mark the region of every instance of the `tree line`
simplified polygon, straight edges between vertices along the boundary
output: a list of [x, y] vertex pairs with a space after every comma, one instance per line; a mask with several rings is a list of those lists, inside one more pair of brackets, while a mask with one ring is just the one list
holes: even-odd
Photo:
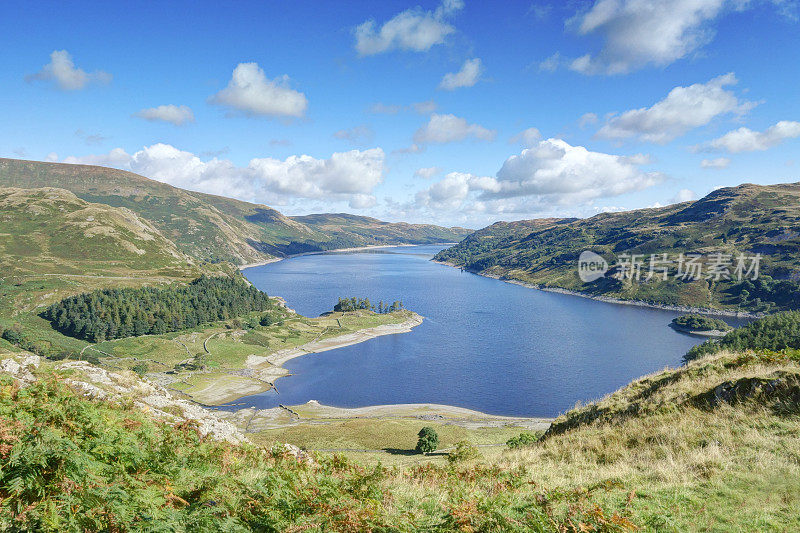
[[104, 289], [69, 297], [48, 307], [42, 314], [60, 333], [92, 342], [149, 334], [160, 334], [192, 328], [209, 323], [271, 309], [276, 306], [267, 295], [239, 278], [203, 276], [187, 285], [162, 288], [153, 287], [110, 289]]
[[368, 310], [383, 314], [398, 311], [404, 309], [402, 301], [396, 301], [389, 305], [380, 300], [377, 306], [373, 305], [368, 298], [355, 298], [357, 297], [343, 298], [340, 297], [334, 307], [334, 312], [346, 312], [360, 310]]
[[704, 355], [711, 354], [727, 349], [733, 351], [766, 350], [778, 351], [787, 349], [800, 349], [800, 312], [792, 311], [778, 313], [764, 317], [732, 331], [718, 341], [708, 341], [692, 348], [684, 358], [688, 360], [694, 359]]

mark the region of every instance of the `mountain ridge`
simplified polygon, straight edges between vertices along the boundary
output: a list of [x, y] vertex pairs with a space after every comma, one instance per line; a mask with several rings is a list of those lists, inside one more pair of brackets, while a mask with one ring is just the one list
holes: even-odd
[[[662, 207], [599, 214], [587, 219], [537, 219], [512, 223], [497, 223], [477, 231], [454, 246], [440, 252], [434, 259], [478, 273], [550, 288], [565, 289], [626, 300], [636, 300], [664, 305], [676, 305], [703, 308], [766, 312], [800, 307], [800, 231], [792, 228], [800, 228], [800, 183], [758, 185], [746, 183], [738, 186], [718, 189], [701, 199]], [[674, 264], [680, 255], [699, 254], [707, 268], [715, 253], [735, 258], [759, 254], [760, 279], [740, 281], [708, 279], [682, 280], [677, 278]], [[587, 250], [601, 255], [610, 265], [609, 274], [619, 274], [621, 255], [640, 255], [645, 261], [642, 278], [622, 280], [611, 275], [584, 284], [578, 276], [578, 255]], [[673, 261], [668, 280], [647, 279], [649, 257], [666, 253]]]
[[457, 241], [469, 234], [471, 230], [420, 224], [392, 223], [355, 215], [336, 214], [340, 220], [333, 224], [329, 214], [288, 217], [268, 206], [180, 188], [127, 171], [92, 165], [79, 165], [0, 158], [0, 186], [28, 188], [55, 187], [67, 190], [86, 201], [127, 208], [149, 221], [184, 252], [197, 259], [211, 262], [226, 261], [239, 265], [305, 252], [374, 245], [407, 244], [426, 244]]

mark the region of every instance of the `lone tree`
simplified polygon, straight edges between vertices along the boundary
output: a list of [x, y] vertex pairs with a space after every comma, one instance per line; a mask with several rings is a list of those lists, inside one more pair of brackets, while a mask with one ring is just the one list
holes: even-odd
[[434, 429], [426, 426], [422, 428], [418, 434], [419, 438], [416, 447], [416, 452], [419, 453], [426, 454], [434, 451], [437, 449], [439, 442], [438, 435]]

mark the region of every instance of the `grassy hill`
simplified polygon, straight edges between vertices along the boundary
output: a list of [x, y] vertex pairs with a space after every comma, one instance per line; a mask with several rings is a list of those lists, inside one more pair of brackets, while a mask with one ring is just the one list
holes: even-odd
[[[800, 528], [800, 450], [796, 436], [800, 428], [800, 354], [793, 349], [728, 351], [723, 347], [678, 369], [669, 369], [642, 378], [600, 400], [564, 413], [540, 440], [512, 449], [478, 448], [477, 455], [445, 460], [447, 453], [410, 457], [390, 469], [378, 462], [360, 463], [355, 453], [297, 453], [281, 445], [268, 447], [214, 440], [213, 435], [203, 437], [176, 402], [153, 397], [152, 386], [139, 384], [135, 375], [123, 372], [112, 375], [82, 365], [40, 362], [38, 368], [20, 368], [26, 356], [0, 345], [0, 461], [0, 521], [1, 527], [36, 530], [90, 530], [363, 531], [794, 531]], [[779, 320], [767, 320], [755, 330], [782, 328], [784, 322], [798, 323], [795, 315]], [[205, 428], [212, 427], [212, 414], [196, 414]], [[373, 420], [376, 433], [396, 422]], [[113, 390], [87, 399], [85, 390]], [[396, 442], [397, 449], [413, 448], [414, 442]], [[27, 384], [14, 383], [10, 375], [21, 376]]]
[[0, 188], [0, 219], [2, 223], [0, 246], [0, 268], [5, 276], [38, 275], [53, 273], [82, 275], [103, 274], [111, 276], [121, 272], [125, 274], [182, 276], [198, 271], [196, 261], [181, 251], [152, 224], [125, 208], [114, 208], [106, 205], [88, 202], [63, 189], [53, 188], [26, 189], [14, 188]]
[[[716, 190], [701, 200], [659, 208], [600, 214], [588, 219], [549, 219], [496, 224], [474, 233], [455, 246], [441, 252], [434, 258], [478, 273], [494, 275], [548, 287], [559, 287], [599, 295], [664, 304], [735, 310], [768, 311], [797, 308], [800, 302], [800, 183], [765, 186], [749, 184]], [[679, 254], [701, 254], [706, 268], [716, 252], [733, 256], [732, 272], [739, 254], [762, 254], [759, 283], [740, 283], [736, 280], [715, 279], [676, 280], [677, 265], [671, 265], [669, 279], [663, 282], [658, 274], [646, 282], [650, 255], [668, 253], [673, 262]], [[578, 276], [577, 265], [578, 255], [585, 250], [590, 250], [602, 256], [611, 266], [610, 274], [617, 273], [621, 254], [641, 254], [644, 258], [642, 279], [617, 280], [610, 275], [590, 283], [583, 283]]]
[[12, 329], [20, 333], [21, 343], [37, 353], [54, 357], [77, 356], [88, 343], [58, 333], [40, 314], [50, 304], [68, 296], [101, 288], [134, 287], [188, 282], [203, 275], [217, 276], [234, 274], [234, 269], [227, 263], [213, 264], [197, 260], [184, 253], [155, 226], [129, 209], [88, 202], [63, 189], [53, 188], [24, 189], [16, 188], [0, 188], [0, 324], [0, 330]]
[[348, 215], [318, 215], [290, 218], [267, 206], [184, 190], [125, 171], [96, 166], [0, 159], [0, 186], [27, 188], [56, 187], [68, 190], [86, 201], [127, 208], [157, 228], [183, 252], [197, 259], [209, 261], [225, 261], [241, 264], [303, 252], [372, 245], [397, 244], [419, 244], [439, 242], [456, 242], [471, 232], [462, 228], [444, 228], [436, 226], [386, 223], [373, 219]]

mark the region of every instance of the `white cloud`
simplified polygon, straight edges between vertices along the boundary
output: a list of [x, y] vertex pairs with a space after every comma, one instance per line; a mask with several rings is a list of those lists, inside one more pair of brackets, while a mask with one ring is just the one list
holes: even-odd
[[60, 89], [72, 91], [85, 88], [88, 84], [93, 82], [102, 83], [109, 83], [112, 78], [111, 74], [100, 70], [89, 73], [75, 66], [71, 55], [65, 50], [54, 50], [50, 56], [50, 62], [43, 67], [39, 72], [29, 75], [25, 77], [26, 81], [53, 81]]
[[703, 159], [700, 164], [701, 168], [714, 169], [723, 169], [728, 167], [731, 161], [729, 158], [719, 157], [721, 158], [709, 159]]
[[289, 77], [285, 75], [270, 81], [257, 63], [240, 63], [234, 70], [231, 79], [226, 88], [220, 91], [209, 99], [210, 103], [230, 107], [249, 116], [270, 116], [299, 117], [303, 116], [307, 107], [307, 100], [304, 94], [289, 87]]
[[[415, 198], [417, 205], [421, 207], [428, 207], [438, 209], [447, 209], [452, 210], [460, 208], [462, 204], [467, 198], [471, 190], [480, 189], [482, 178], [467, 173], [451, 172], [445, 176], [442, 180], [434, 184], [427, 189], [418, 192]], [[493, 178], [485, 178], [490, 180]]]
[[594, 113], [589, 112], [582, 115], [579, 120], [579, 124], [580, 128], [585, 128], [586, 126], [595, 124], [599, 121], [598, 116]]
[[413, 110], [413, 111], [419, 114], [429, 114], [434, 112], [437, 108], [437, 104], [432, 100], [427, 101], [414, 103], [410, 106]]
[[135, 113], [135, 116], [151, 122], [158, 121], [167, 122], [179, 126], [194, 122], [195, 118], [192, 110], [188, 106], [182, 105], [178, 106], [170, 104], [168, 105], [162, 105], [152, 108], [146, 108]]
[[58, 154], [55, 152], [50, 152], [45, 158], [46, 163], [47, 162], [57, 162], [58, 160]]
[[651, 160], [646, 155], [621, 156], [589, 151], [583, 146], [572, 146], [560, 139], [548, 139], [538, 143], [535, 147], [523, 150], [521, 154], [509, 157], [494, 177], [476, 175], [455, 172], [447, 174], [442, 180], [417, 193], [416, 206], [437, 209], [461, 209], [478, 212], [500, 214], [552, 211], [555, 206], [576, 206], [585, 205], [599, 198], [608, 198], [646, 189], [663, 181], [664, 176], [656, 172], [646, 172], [639, 168]]
[[560, 139], [546, 139], [533, 148], [523, 150], [521, 154], [509, 157], [497, 174], [497, 190], [485, 192], [484, 197], [508, 197], [538, 195], [560, 204], [572, 204], [599, 198], [611, 197], [648, 188], [663, 180], [663, 176], [656, 172], [643, 172], [638, 166], [649, 163], [649, 157], [644, 155], [622, 156], [590, 151], [581, 146], [572, 146]]
[[508, 140], [511, 144], [520, 142], [527, 147], [531, 147], [538, 143], [542, 136], [539, 130], [535, 127], [531, 127], [515, 135]]
[[414, 172], [414, 176], [420, 178], [428, 180], [432, 178], [444, 170], [440, 167], [435, 166], [433, 167], [428, 167], [420, 168]]
[[374, 203], [373, 190], [383, 179], [385, 154], [381, 148], [375, 148], [362, 151], [354, 150], [332, 154], [329, 159], [318, 159], [307, 155], [291, 156], [283, 160], [271, 158], [257, 158], [250, 160], [247, 166], [238, 166], [228, 160], [214, 158], [205, 162], [193, 153], [180, 150], [170, 145], [160, 143], [145, 147], [131, 156], [118, 147], [107, 154], [65, 158], [64, 162], [110, 166], [126, 169], [178, 187], [252, 201], [274, 203], [284, 203], [296, 198], [348, 201], [352, 207], [363, 207]]
[[497, 131], [488, 129], [476, 124], [469, 124], [466, 119], [455, 116], [451, 114], [433, 114], [428, 122], [417, 131], [414, 136], [414, 142], [417, 144], [432, 143], [446, 143], [464, 140], [469, 137], [481, 140], [492, 141], [496, 136]]
[[764, 151], [781, 143], [787, 139], [800, 137], [800, 122], [794, 121], [781, 121], [761, 132], [755, 131], [743, 127], [729, 132], [721, 137], [704, 144], [693, 147], [697, 151], [725, 151], [731, 153], [735, 153], [755, 151]]
[[467, 87], [471, 87], [475, 85], [479, 79], [483, 69], [480, 58], [473, 58], [465, 61], [461, 68], [458, 72], [445, 74], [439, 85], [440, 89], [452, 91], [458, 88]]
[[414, 143], [407, 147], [396, 149], [391, 152], [394, 154], [411, 154], [423, 152], [425, 149], [425, 147]]
[[748, 2], [740, 0], [597, 0], [590, 10], [576, 16], [571, 22], [577, 26], [578, 33], [582, 35], [601, 35], [603, 40], [602, 48], [597, 55], [587, 54], [573, 61], [569, 68], [585, 74], [623, 74], [649, 65], [664, 66], [686, 56], [709, 42], [713, 37], [713, 32], [708, 23], [716, 18], [726, 6], [742, 7]]
[[353, 144], [358, 144], [366, 142], [371, 142], [374, 136], [373, 130], [368, 125], [360, 125], [352, 128], [339, 130], [332, 134], [334, 138], [347, 141]]
[[106, 154], [90, 155], [80, 157], [68, 156], [62, 162], [72, 164], [82, 164], [107, 166], [125, 168], [129, 165], [131, 157], [126, 151], [121, 148], [115, 148]]
[[355, 28], [356, 48], [360, 56], [374, 55], [396, 49], [423, 52], [429, 50], [432, 46], [443, 43], [446, 37], [456, 30], [445, 20], [451, 15], [463, 8], [463, 0], [446, 0], [434, 11], [424, 11], [419, 8], [411, 9], [401, 12], [386, 22], [378, 29], [374, 20], [366, 21]]
[[716, 117], [731, 113], [743, 114], [756, 105], [751, 102], [742, 102], [730, 91], [723, 88], [738, 83], [732, 72], [713, 79], [704, 84], [699, 83], [684, 87], [680, 86], [673, 88], [665, 98], [648, 108], [635, 109], [624, 112], [620, 115], [611, 117], [597, 133], [597, 137], [608, 139], [625, 139], [638, 136], [641, 140], [663, 144], [672, 140], [695, 128], [708, 124]]
[[669, 204], [675, 203], [679, 203], [691, 201], [696, 199], [697, 197], [696, 193], [693, 191], [685, 188], [678, 191], [674, 197], [670, 200]]
[[558, 69], [561, 63], [561, 57], [560, 53], [556, 52], [551, 56], [547, 58], [539, 63], [539, 70], [549, 72], [553, 72]]

